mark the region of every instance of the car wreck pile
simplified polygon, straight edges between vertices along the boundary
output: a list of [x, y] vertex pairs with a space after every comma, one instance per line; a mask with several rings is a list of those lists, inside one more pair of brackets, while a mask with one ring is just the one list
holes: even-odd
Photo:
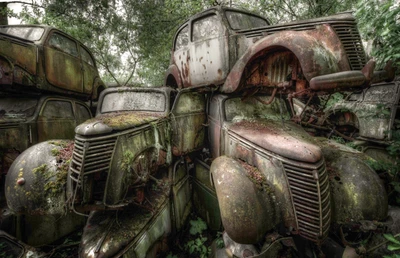
[[[194, 211], [207, 222], [210, 229], [223, 231], [224, 248], [215, 248], [214, 257], [278, 257], [281, 246], [293, 246], [299, 256], [310, 257], [317, 250], [329, 257], [371, 255], [378, 250], [371, 233], [382, 233], [394, 228], [388, 225], [388, 197], [383, 182], [369, 164], [372, 159], [365, 150], [380, 148], [391, 140], [390, 131], [399, 127], [399, 83], [394, 80], [394, 70], [389, 63], [383, 70], [375, 71], [373, 61], [367, 62], [354, 19], [350, 13], [280, 25], [270, 25], [266, 19], [244, 11], [220, 6], [209, 9], [190, 18], [179, 28], [174, 39], [171, 61], [163, 87], [138, 88], [132, 87], [111, 87], [100, 94], [95, 117], [75, 127], [75, 141], [50, 140], [34, 145], [16, 157], [6, 176], [5, 193], [9, 209], [25, 220], [17, 229], [16, 238], [32, 246], [46, 245], [75, 229], [82, 221], [75, 217], [86, 218], [80, 245], [80, 257], [154, 257], [167, 251], [168, 243], [184, 226], [189, 214]], [[364, 153], [323, 137], [333, 132], [351, 139], [362, 139]], [[329, 109], [324, 109], [320, 100], [336, 92], [347, 92], [348, 98]], [[380, 104], [389, 116], [367, 119], [364, 114]], [[316, 135], [312, 128], [327, 130], [327, 134]], [[19, 244], [21, 255], [27, 255], [23, 245]]]

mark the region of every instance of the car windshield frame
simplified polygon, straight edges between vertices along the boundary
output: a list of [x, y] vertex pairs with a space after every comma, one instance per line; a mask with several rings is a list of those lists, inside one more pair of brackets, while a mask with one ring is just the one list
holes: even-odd
[[[268, 119], [276, 121], [285, 120], [285, 121], [290, 120], [291, 116], [284, 99], [276, 98], [269, 104], [264, 104], [270, 100], [271, 96], [262, 94], [263, 95], [254, 95], [244, 99], [240, 96], [236, 96], [227, 98], [223, 101], [222, 112], [223, 110], [223, 117], [225, 122], [237, 122], [243, 120], [249, 120]], [[250, 112], [246, 106], [254, 110], [250, 117]], [[232, 115], [234, 111], [234, 109], [239, 113], [234, 116]], [[233, 110], [228, 111], [229, 106], [231, 104]], [[237, 103], [229, 103], [231, 102], [235, 102]]]
[[99, 113], [103, 114], [107, 113], [118, 112], [134, 111], [141, 112], [149, 112], [162, 113], [166, 111], [167, 107], [167, 97], [164, 92], [158, 91], [133, 91], [112, 91], [105, 93], [102, 99], [100, 108]]
[[[263, 27], [270, 25], [269, 21], [266, 18], [245, 12], [240, 12], [242, 11], [227, 9], [229, 10], [225, 10], [225, 15], [231, 29], [234, 30], [246, 30]], [[243, 19], [238, 18], [237, 15], [247, 17], [246, 24], [247, 22], [246, 26], [240, 26], [239, 28], [239, 25], [243, 25], [245, 24], [240, 24], [236, 21], [243, 21]], [[266, 24], [262, 24], [256, 25], [256, 21], [262, 21]], [[231, 18], [233, 17], [231, 14], [235, 15], [237, 17]]]
[[25, 39], [31, 41], [39, 41], [43, 36], [45, 32], [45, 28], [36, 26], [0, 26], [0, 33], [6, 34], [23, 39]]
[[36, 110], [39, 104], [39, 100], [38, 99], [30, 98], [0, 98], [0, 118], [26, 118], [34, 116]]

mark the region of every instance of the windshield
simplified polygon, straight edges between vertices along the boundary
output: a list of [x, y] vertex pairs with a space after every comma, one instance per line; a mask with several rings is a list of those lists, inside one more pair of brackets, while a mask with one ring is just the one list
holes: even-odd
[[150, 91], [143, 92], [133, 91], [126, 91], [122, 92], [110, 92], [104, 96], [100, 112], [103, 113], [123, 111], [141, 111], [160, 112], [164, 112], [166, 108], [166, 98], [164, 94], [160, 92]]
[[38, 101], [37, 99], [19, 98], [0, 98], [0, 118], [24, 118], [28, 117], [33, 116], [34, 112], [35, 112]]
[[4, 26], [5, 27], [0, 27], [0, 33], [8, 34], [14, 36], [32, 41], [35, 41], [40, 40], [44, 32], [44, 28], [38, 27], [30, 27], [26, 26], [22, 27]]
[[260, 17], [252, 15], [245, 13], [233, 11], [226, 11], [226, 15], [230, 25], [233, 30], [238, 30], [256, 28], [265, 26], [269, 25], [268, 22]]
[[[227, 99], [224, 104], [225, 110], [225, 117], [226, 121], [233, 122], [238, 122], [244, 120], [248, 120], [264, 118], [265, 119], [279, 120], [283, 117], [285, 120], [290, 119], [289, 113], [283, 100], [276, 98], [274, 100], [271, 104], [264, 104], [269, 100], [270, 96], [253, 96], [242, 100], [241, 97], [231, 98]], [[282, 115], [280, 114], [282, 109]]]

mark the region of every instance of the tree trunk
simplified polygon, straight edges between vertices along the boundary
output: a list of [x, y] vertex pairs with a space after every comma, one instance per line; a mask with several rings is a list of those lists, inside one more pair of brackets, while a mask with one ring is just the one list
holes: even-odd
[[0, 2], [0, 25], [8, 25], [7, 7], [7, 2]]

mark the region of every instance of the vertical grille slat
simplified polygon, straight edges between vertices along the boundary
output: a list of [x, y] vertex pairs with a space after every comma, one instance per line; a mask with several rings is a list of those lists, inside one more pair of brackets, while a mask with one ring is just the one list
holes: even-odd
[[338, 24], [331, 24], [337, 34], [343, 46], [348, 57], [349, 63], [352, 70], [361, 70], [365, 66], [366, 62], [366, 58], [362, 43], [361, 38], [359, 33], [355, 21], [354, 23]]
[[[105, 139], [104, 137], [90, 138], [85, 138], [77, 135], [75, 138], [75, 144], [70, 170], [69, 177], [72, 181], [73, 199], [77, 199], [81, 200], [84, 196], [80, 196], [85, 192], [85, 186], [82, 182], [84, 177], [98, 173], [107, 173], [110, 168], [113, 152], [116, 144], [117, 138], [116, 136], [110, 137]], [[102, 186], [95, 189], [96, 193], [105, 193], [105, 183]]]
[[293, 208], [295, 213], [298, 226], [298, 231], [301, 236], [317, 243], [322, 243], [326, 238], [329, 230], [331, 213], [330, 200], [329, 183], [324, 161], [323, 160], [311, 166], [308, 164], [303, 164], [299, 162], [293, 162], [289, 160], [282, 160], [293, 201]]

